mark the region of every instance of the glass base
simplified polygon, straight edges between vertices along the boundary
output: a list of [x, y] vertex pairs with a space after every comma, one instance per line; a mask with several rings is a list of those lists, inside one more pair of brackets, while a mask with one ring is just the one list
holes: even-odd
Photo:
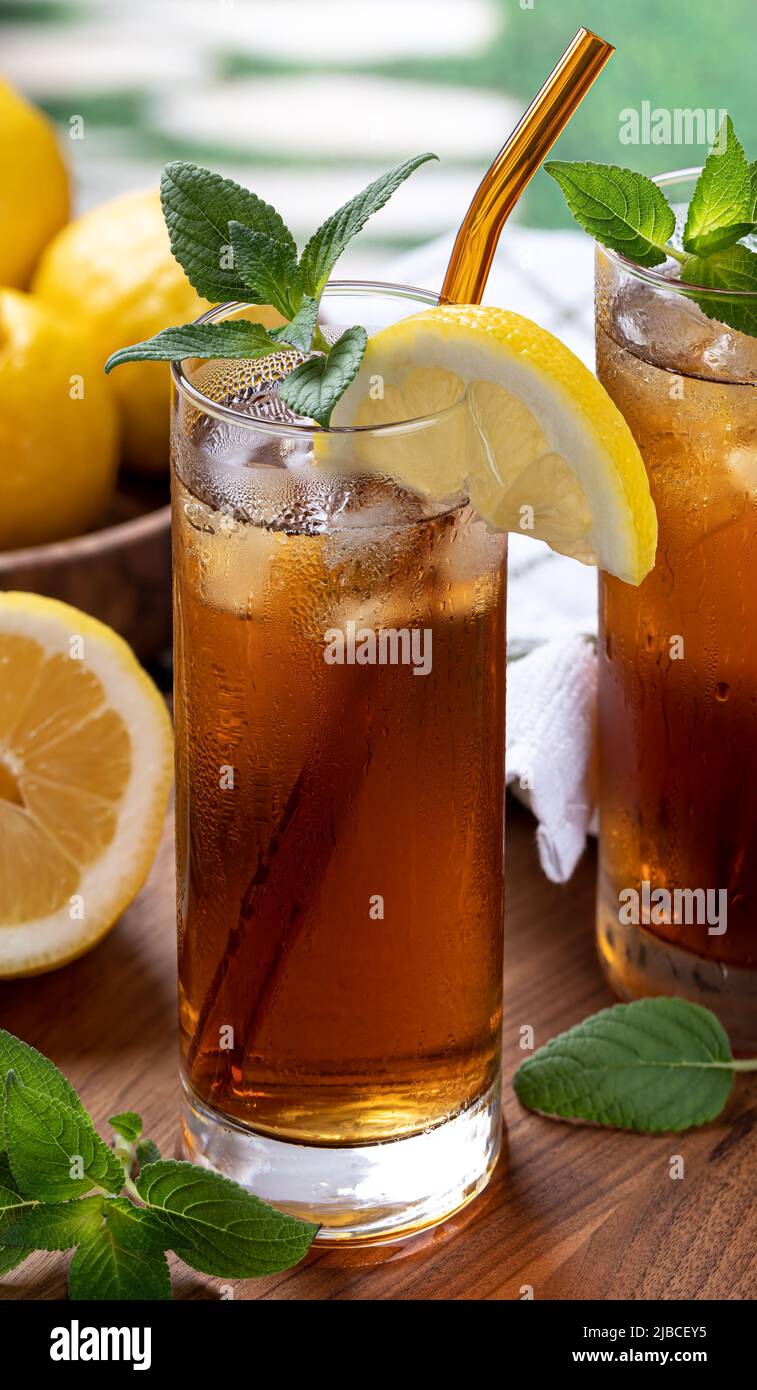
[[502, 1140], [500, 1080], [462, 1113], [429, 1131], [395, 1140], [352, 1147], [314, 1146], [277, 1140], [251, 1131], [206, 1106], [183, 1084], [181, 1123], [184, 1156], [191, 1161], [215, 1169], [287, 1213], [322, 1225], [317, 1240], [330, 1243], [393, 1240], [438, 1224], [472, 1200], [484, 1188], [496, 1163]]
[[622, 1000], [627, 1001], [646, 996], [674, 995], [683, 997], [708, 1008], [716, 1014], [728, 1034], [734, 1052], [753, 1055], [757, 1049], [757, 970], [708, 959], [658, 938], [649, 930], [641, 926], [619, 924], [617, 915], [604, 911], [600, 902], [597, 924], [597, 945], [600, 961], [610, 988]]

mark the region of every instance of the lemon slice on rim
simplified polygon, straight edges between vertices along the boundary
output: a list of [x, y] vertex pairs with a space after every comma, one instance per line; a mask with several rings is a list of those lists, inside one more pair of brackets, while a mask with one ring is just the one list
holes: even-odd
[[445, 306], [422, 311], [370, 337], [361, 370], [334, 409], [331, 425], [369, 427], [446, 411], [435, 427], [380, 442], [376, 436], [357, 436], [356, 450], [362, 461], [374, 467], [391, 455], [398, 477], [419, 491], [441, 498], [465, 490], [482, 517], [497, 530], [521, 531], [546, 541], [554, 550], [597, 566], [638, 585], [653, 566], [658, 527], [643, 461], [628, 425], [598, 380], [563, 343], [533, 322], [513, 312], [484, 306]]
[[172, 773], [172, 733], [165, 702], [124, 641], [104, 625], [63, 603], [26, 593], [0, 593], [0, 977], [37, 973], [63, 964], [89, 949], [113, 924], [143, 885], [159, 842]]

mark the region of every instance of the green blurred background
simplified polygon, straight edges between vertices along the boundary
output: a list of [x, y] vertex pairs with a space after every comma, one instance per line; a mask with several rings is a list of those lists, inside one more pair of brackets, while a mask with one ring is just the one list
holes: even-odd
[[[155, 179], [163, 161], [180, 155], [214, 164], [240, 177], [281, 206], [296, 231], [305, 231], [368, 175], [429, 145], [442, 156], [443, 165], [409, 187], [394, 212], [381, 215], [356, 256], [410, 247], [456, 224], [479, 175], [579, 24], [584, 23], [615, 44], [617, 53], [559, 143], [558, 155], [627, 163], [648, 172], [702, 162], [704, 147], [621, 146], [618, 113], [647, 99], [652, 107], [728, 109], [751, 156], [757, 155], [754, 106], [755, 0], [692, 0], [675, 6], [649, 0], [381, 0], [128, 0], [0, 0], [0, 69], [66, 128], [73, 113], [84, 117], [85, 139], [70, 142], [81, 207]], [[570, 225], [556, 187], [538, 175], [517, 213], [520, 220], [538, 228]]]

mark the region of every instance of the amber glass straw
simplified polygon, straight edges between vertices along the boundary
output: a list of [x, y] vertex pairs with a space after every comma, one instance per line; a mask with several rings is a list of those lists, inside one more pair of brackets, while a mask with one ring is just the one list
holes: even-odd
[[503, 225], [510, 212], [613, 52], [615, 48], [585, 28], [580, 28], [483, 178], [458, 232], [440, 296], [440, 303], [477, 304], [481, 302], [492, 261]]

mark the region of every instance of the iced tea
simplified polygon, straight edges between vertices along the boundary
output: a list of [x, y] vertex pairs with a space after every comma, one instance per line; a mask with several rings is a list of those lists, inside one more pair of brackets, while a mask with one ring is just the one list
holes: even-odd
[[[239, 365], [210, 364], [199, 371], [204, 391], [217, 367], [212, 399], [233, 400], [241, 415], [238, 429], [180, 400], [176, 416], [174, 514], [180, 1012], [188, 1152], [237, 1177], [243, 1137], [248, 1145], [242, 1176], [259, 1194], [343, 1228], [383, 1222], [381, 1201], [397, 1210], [387, 1220], [423, 1223], [432, 1207], [402, 1191], [408, 1180], [458, 1206], [484, 1180], [498, 1148], [502, 973], [505, 623], [505, 537], [493, 534], [461, 498], [441, 504], [409, 492], [389, 472], [396, 445], [387, 443], [386, 472], [367, 471], [346, 443], [337, 477], [313, 461], [312, 440], [275, 427], [256, 427], [249, 389], [233, 385]], [[404, 1140], [426, 1148], [406, 1152], [404, 1175], [379, 1184], [367, 1219], [346, 1166], [339, 1179], [347, 1197], [322, 1199], [285, 1170], [307, 1153], [345, 1150], [374, 1169]], [[456, 1152], [444, 1150], [448, 1129]]]
[[637, 590], [603, 574], [600, 583], [599, 695], [601, 839], [598, 926], [599, 950], [612, 985], [623, 997], [677, 992], [717, 1010], [739, 1048], [757, 1045], [757, 397], [757, 342], [710, 318], [680, 292], [657, 285], [600, 251], [597, 266], [597, 372], [634, 432], [645, 460], [660, 525], [656, 567]]

